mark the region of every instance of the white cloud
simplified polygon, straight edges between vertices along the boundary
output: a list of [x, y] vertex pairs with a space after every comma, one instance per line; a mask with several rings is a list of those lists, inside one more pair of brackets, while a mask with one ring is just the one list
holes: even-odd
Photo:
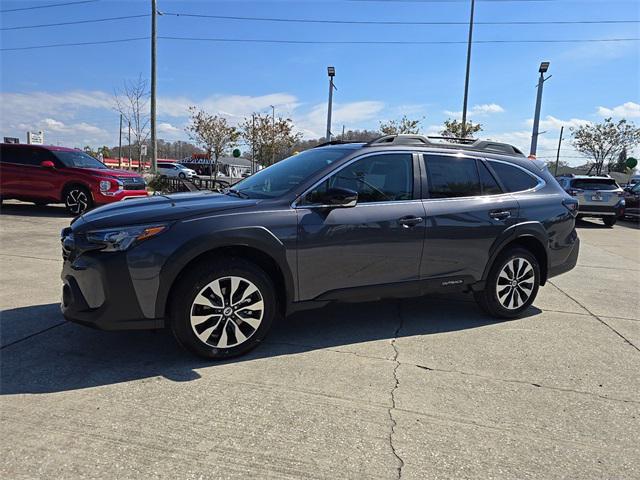
[[601, 107], [603, 106], [598, 107], [598, 114], [603, 117], [633, 118], [640, 117], [640, 104], [633, 102], [627, 102], [623, 104], [612, 108]]
[[[343, 124], [348, 129], [361, 128], [360, 123], [377, 119], [379, 119], [379, 114], [384, 107], [384, 103], [377, 101], [359, 101], [350, 103], [338, 104], [334, 104], [332, 112], [332, 127], [334, 136], [341, 131]], [[294, 122], [300, 131], [308, 138], [314, 137], [317, 138], [324, 136], [326, 132], [327, 105], [324, 103], [315, 105], [308, 113], [299, 116], [294, 114]]]
[[[591, 123], [590, 121], [585, 119], [573, 118], [565, 120], [559, 119], [551, 115], [547, 115], [547, 116], [540, 120], [539, 126], [540, 130], [559, 130], [563, 125], [565, 129], [578, 127], [587, 124]], [[527, 119], [526, 125], [532, 127], [533, 125], [533, 119]]]
[[265, 110], [274, 105], [277, 110], [290, 112], [300, 105], [295, 96], [284, 93], [275, 93], [261, 96], [221, 95], [212, 96], [202, 99], [193, 99], [182, 96], [178, 97], [159, 97], [158, 102], [158, 112], [159, 116], [180, 117], [188, 116], [188, 107], [196, 106], [214, 114], [218, 114], [233, 118], [241, 119], [253, 112]]
[[[469, 116], [484, 116], [497, 113], [502, 113], [506, 110], [501, 106], [495, 103], [491, 103], [489, 104], [479, 104], [475, 105], [467, 112]], [[456, 118], [462, 116], [462, 111], [453, 111], [445, 110], [444, 113], [449, 116]]]

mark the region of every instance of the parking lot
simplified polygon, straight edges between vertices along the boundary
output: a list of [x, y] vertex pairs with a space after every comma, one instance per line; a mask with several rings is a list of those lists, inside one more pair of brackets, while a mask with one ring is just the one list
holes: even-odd
[[598, 221], [579, 222], [581, 252], [577, 268], [545, 285], [525, 318], [499, 323], [482, 314], [468, 295], [442, 296], [411, 300], [336, 305], [291, 316], [278, 324], [261, 347], [240, 358], [216, 364], [197, 359], [178, 347], [169, 332], [101, 332], [65, 322], [59, 312], [61, 258], [58, 232], [70, 222], [62, 207], [37, 208], [27, 203], [5, 202], [0, 216], [1, 350], [0, 402], [2, 455], [0, 474], [3, 478], [409, 478], [640, 478], [640, 230], [636, 224], [621, 221], [611, 230]]

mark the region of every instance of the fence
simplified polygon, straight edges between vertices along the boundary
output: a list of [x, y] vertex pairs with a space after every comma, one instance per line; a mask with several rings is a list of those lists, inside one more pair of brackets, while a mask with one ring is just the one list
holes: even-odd
[[154, 182], [157, 190], [165, 191], [173, 193], [203, 190], [209, 190], [219, 192], [231, 186], [231, 183], [225, 180], [208, 178], [193, 178], [192, 180], [176, 178], [158, 177]]

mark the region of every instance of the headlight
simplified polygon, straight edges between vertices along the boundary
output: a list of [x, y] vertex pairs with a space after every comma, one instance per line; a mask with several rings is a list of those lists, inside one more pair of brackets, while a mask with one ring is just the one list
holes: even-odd
[[114, 190], [119, 190], [123, 189], [123, 184], [120, 180], [113, 178], [115, 179], [104, 179], [99, 182], [99, 187], [100, 191], [104, 193]]
[[102, 245], [101, 251], [109, 252], [124, 251], [136, 244], [153, 237], [165, 231], [169, 227], [166, 225], [143, 225], [139, 226], [117, 228], [91, 231], [87, 233], [87, 240], [91, 243]]

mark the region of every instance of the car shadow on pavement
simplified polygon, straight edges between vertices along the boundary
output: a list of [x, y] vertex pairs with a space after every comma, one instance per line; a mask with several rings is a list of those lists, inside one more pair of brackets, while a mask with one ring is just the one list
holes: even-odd
[[[65, 322], [60, 315], [57, 304], [19, 308], [2, 312], [0, 319], [0, 330], [16, 331], [16, 323], [30, 318], [28, 328], [20, 338], [4, 341], [0, 356], [0, 394], [50, 393], [81, 389], [157, 377], [161, 377], [178, 382], [195, 380], [201, 377], [197, 370], [215, 368], [220, 366], [323, 349], [338, 349], [359, 344], [359, 353], [367, 356], [366, 343], [404, 337], [435, 334], [482, 327], [499, 322], [482, 313], [467, 296], [460, 295], [452, 298], [447, 297], [361, 303], [336, 304], [292, 315], [276, 323], [264, 343], [244, 356], [220, 362], [209, 361], [195, 357], [179, 347], [168, 330], [104, 332]], [[526, 316], [537, 315], [541, 311], [532, 307], [527, 311]], [[41, 322], [41, 329], [33, 329]]]
[[11, 203], [3, 202], [0, 208], [0, 215], [6, 215], [28, 217], [41, 217], [64, 218], [72, 218], [63, 205], [56, 205], [38, 206], [34, 204], [21, 202], [17, 203]]

